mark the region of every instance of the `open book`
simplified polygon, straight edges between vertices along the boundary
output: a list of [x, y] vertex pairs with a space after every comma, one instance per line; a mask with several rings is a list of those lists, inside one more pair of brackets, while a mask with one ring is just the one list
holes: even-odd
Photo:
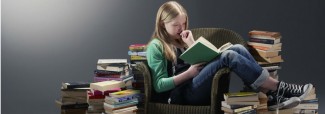
[[203, 62], [208, 62], [210, 61], [232, 46], [233, 45], [229, 42], [223, 45], [219, 48], [217, 48], [211, 43], [207, 40], [201, 36], [201, 37], [196, 40], [192, 46], [187, 49], [181, 56], [180, 54], [180, 59], [181, 59], [190, 64], [195, 64]]

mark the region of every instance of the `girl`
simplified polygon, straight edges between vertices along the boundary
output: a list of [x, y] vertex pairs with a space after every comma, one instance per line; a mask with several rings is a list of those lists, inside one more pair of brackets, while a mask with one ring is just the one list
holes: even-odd
[[295, 107], [302, 101], [314, 86], [311, 84], [300, 85], [294, 84], [289, 84], [282, 81], [278, 81], [270, 77], [268, 71], [260, 67], [247, 50], [242, 45], [236, 44], [209, 63], [203, 63], [192, 65], [185, 63], [177, 57], [187, 48], [193, 44], [194, 40], [191, 32], [188, 28], [188, 18], [186, 10], [178, 3], [174, 1], [170, 1], [163, 4], [159, 9], [157, 13], [155, 28], [152, 38], [147, 47], [147, 58], [149, 67], [152, 75], [152, 79], [155, 92], [151, 99], [155, 101], [167, 103], [168, 102], [181, 104], [200, 105], [209, 104], [210, 100], [210, 91], [214, 74], [220, 69], [224, 67], [228, 67], [233, 71], [241, 78], [245, 85], [249, 86], [257, 91], [261, 91], [267, 94], [269, 99], [268, 104], [270, 110]]

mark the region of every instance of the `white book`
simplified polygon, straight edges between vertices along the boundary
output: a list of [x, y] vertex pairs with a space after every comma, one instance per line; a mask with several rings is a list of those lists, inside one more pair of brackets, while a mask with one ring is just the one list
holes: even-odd
[[103, 92], [105, 91], [114, 89], [119, 88], [125, 87], [125, 83], [123, 81], [109, 80], [111, 81], [107, 81], [92, 83], [90, 84], [90, 88], [94, 90], [98, 90]]
[[127, 59], [98, 59], [97, 65], [98, 64], [106, 64], [119, 63], [127, 63]]

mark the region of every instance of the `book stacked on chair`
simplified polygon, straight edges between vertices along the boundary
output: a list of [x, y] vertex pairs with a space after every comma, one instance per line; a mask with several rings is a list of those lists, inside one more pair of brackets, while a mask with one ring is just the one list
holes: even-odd
[[144, 78], [141, 71], [138, 71], [135, 67], [138, 62], [142, 62], [147, 63], [146, 54], [146, 50], [145, 52], [146, 46], [146, 44], [133, 44], [129, 46], [128, 56], [129, 54], [130, 58], [131, 68], [132, 75], [133, 73], [134, 80], [132, 84], [134, 89], [139, 90], [143, 93], [144, 93]]
[[225, 101], [222, 101], [221, 104], [221, 111], [222, 109], [225, 113], [230, 114], [236, 113], [237, 114], [246, 114], [257, 113], [257, 107], [260, 103], [259, 102], [258, 93], [252, 92], [233, 92], [231, 93], [225, 93], [224, 96]]
[[129, 47], [128, 55], [130, 56], [130, 63], [133, 64], [137, 63], [138, 62], [143, 62], [143, 61], [145, 62], [147, 60], [146, 55], [146, 44], [131, 44]]
[[89, 86], [90, 84], [89, 82], [85, 82], [80, 81], [76, 82], [63, 82], [61, 88], [61, 98], [56, 100], [55, 101], [56, 105], [61, 108], [61, 114], [84, 113], [85, 113], [88, 108], [87, 97], [87, 92], [85, 91], [89, 90]]
[[134, 79], [133, 83], [132, 84], [133, 89], [138, 90], [140, 90], [140, 94], [138, 106], [138, 112], [144, 112], [144, 77], [141, 71], [140, 71], [135, 68], [137, 63], [142, 62], [146, 64], [147, 64], [146, 51], [146, 44], [131, 44], [129, 47], [128, 55], [130, 56], [131, 69]]
[[253, 56], [256, 60], [263, 68], [268, 69], [268, 70], [273, 78], [278, 79], [277, 69], [281, 69], [280, 64], [280, 63], [284, 62], [280, 54], [278, 53], [280, 52], [282, 48], [282, 44], [280, 41], [282, 37], [280, 33], [279, 32], [261, 31], [255, 30], [253, 30], [249, 32], [249, 40], [247, 44], [250, 46], [250, 51]]

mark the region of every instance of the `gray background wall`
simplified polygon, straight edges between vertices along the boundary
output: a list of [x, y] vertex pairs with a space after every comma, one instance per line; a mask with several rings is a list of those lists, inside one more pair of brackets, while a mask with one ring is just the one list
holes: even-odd
[[[138, 43], [147, 43], [154, 29], [154, 19], [159, 6], [166, 1], [140, 0], [21, 0], [2, 0], [2, 31], [1, 54], [2, 59], [1, 63], [2, 69], [1, 91], [2, 95], [1, 102], [2, 113], [7, 114], [18, 114], [22, 113], [37, 114], [59, 114], [59, 108], [55, 106], [54, 99], [59, 98], [61, 82], [66, 81], [91, 81], [93, 76], [93, 71], [96, 67], [97, 59], [104, 58], [128, 58], [127, 52], [129, 44]], [[312, 82], [317, 88], [317, 95], [320, 100], [320, 107], [325, 103], [323, 99], [325, 94], [325, 90], [322, 90], [323, 83], [325, 58], [324, 43], [325, 36], [323, 33], [325, 29], [325, 2], [321, 0], [275, 0], [271, 1], [267, 0], [229, 0], [221, 1], [213, 0], [187, 1], [183, 0], [179, 2], [188, 10], [190, 21], [190, 28], [207, 27], [218, 27], [231, 29], [239, 33], [247, 40], [247, 35], [248, 31], [256, 29], [281, 32], [283, 45], [282, 55], [285, 61], [282, 65], [283, 69], [279, 71], [280, 78], [291, 83], [305, 83]], [[234, 78], [231, 89], [241, 88], [241, 80]], [[320, 113], [325, 113], [325, 110], [320, 109]]]

